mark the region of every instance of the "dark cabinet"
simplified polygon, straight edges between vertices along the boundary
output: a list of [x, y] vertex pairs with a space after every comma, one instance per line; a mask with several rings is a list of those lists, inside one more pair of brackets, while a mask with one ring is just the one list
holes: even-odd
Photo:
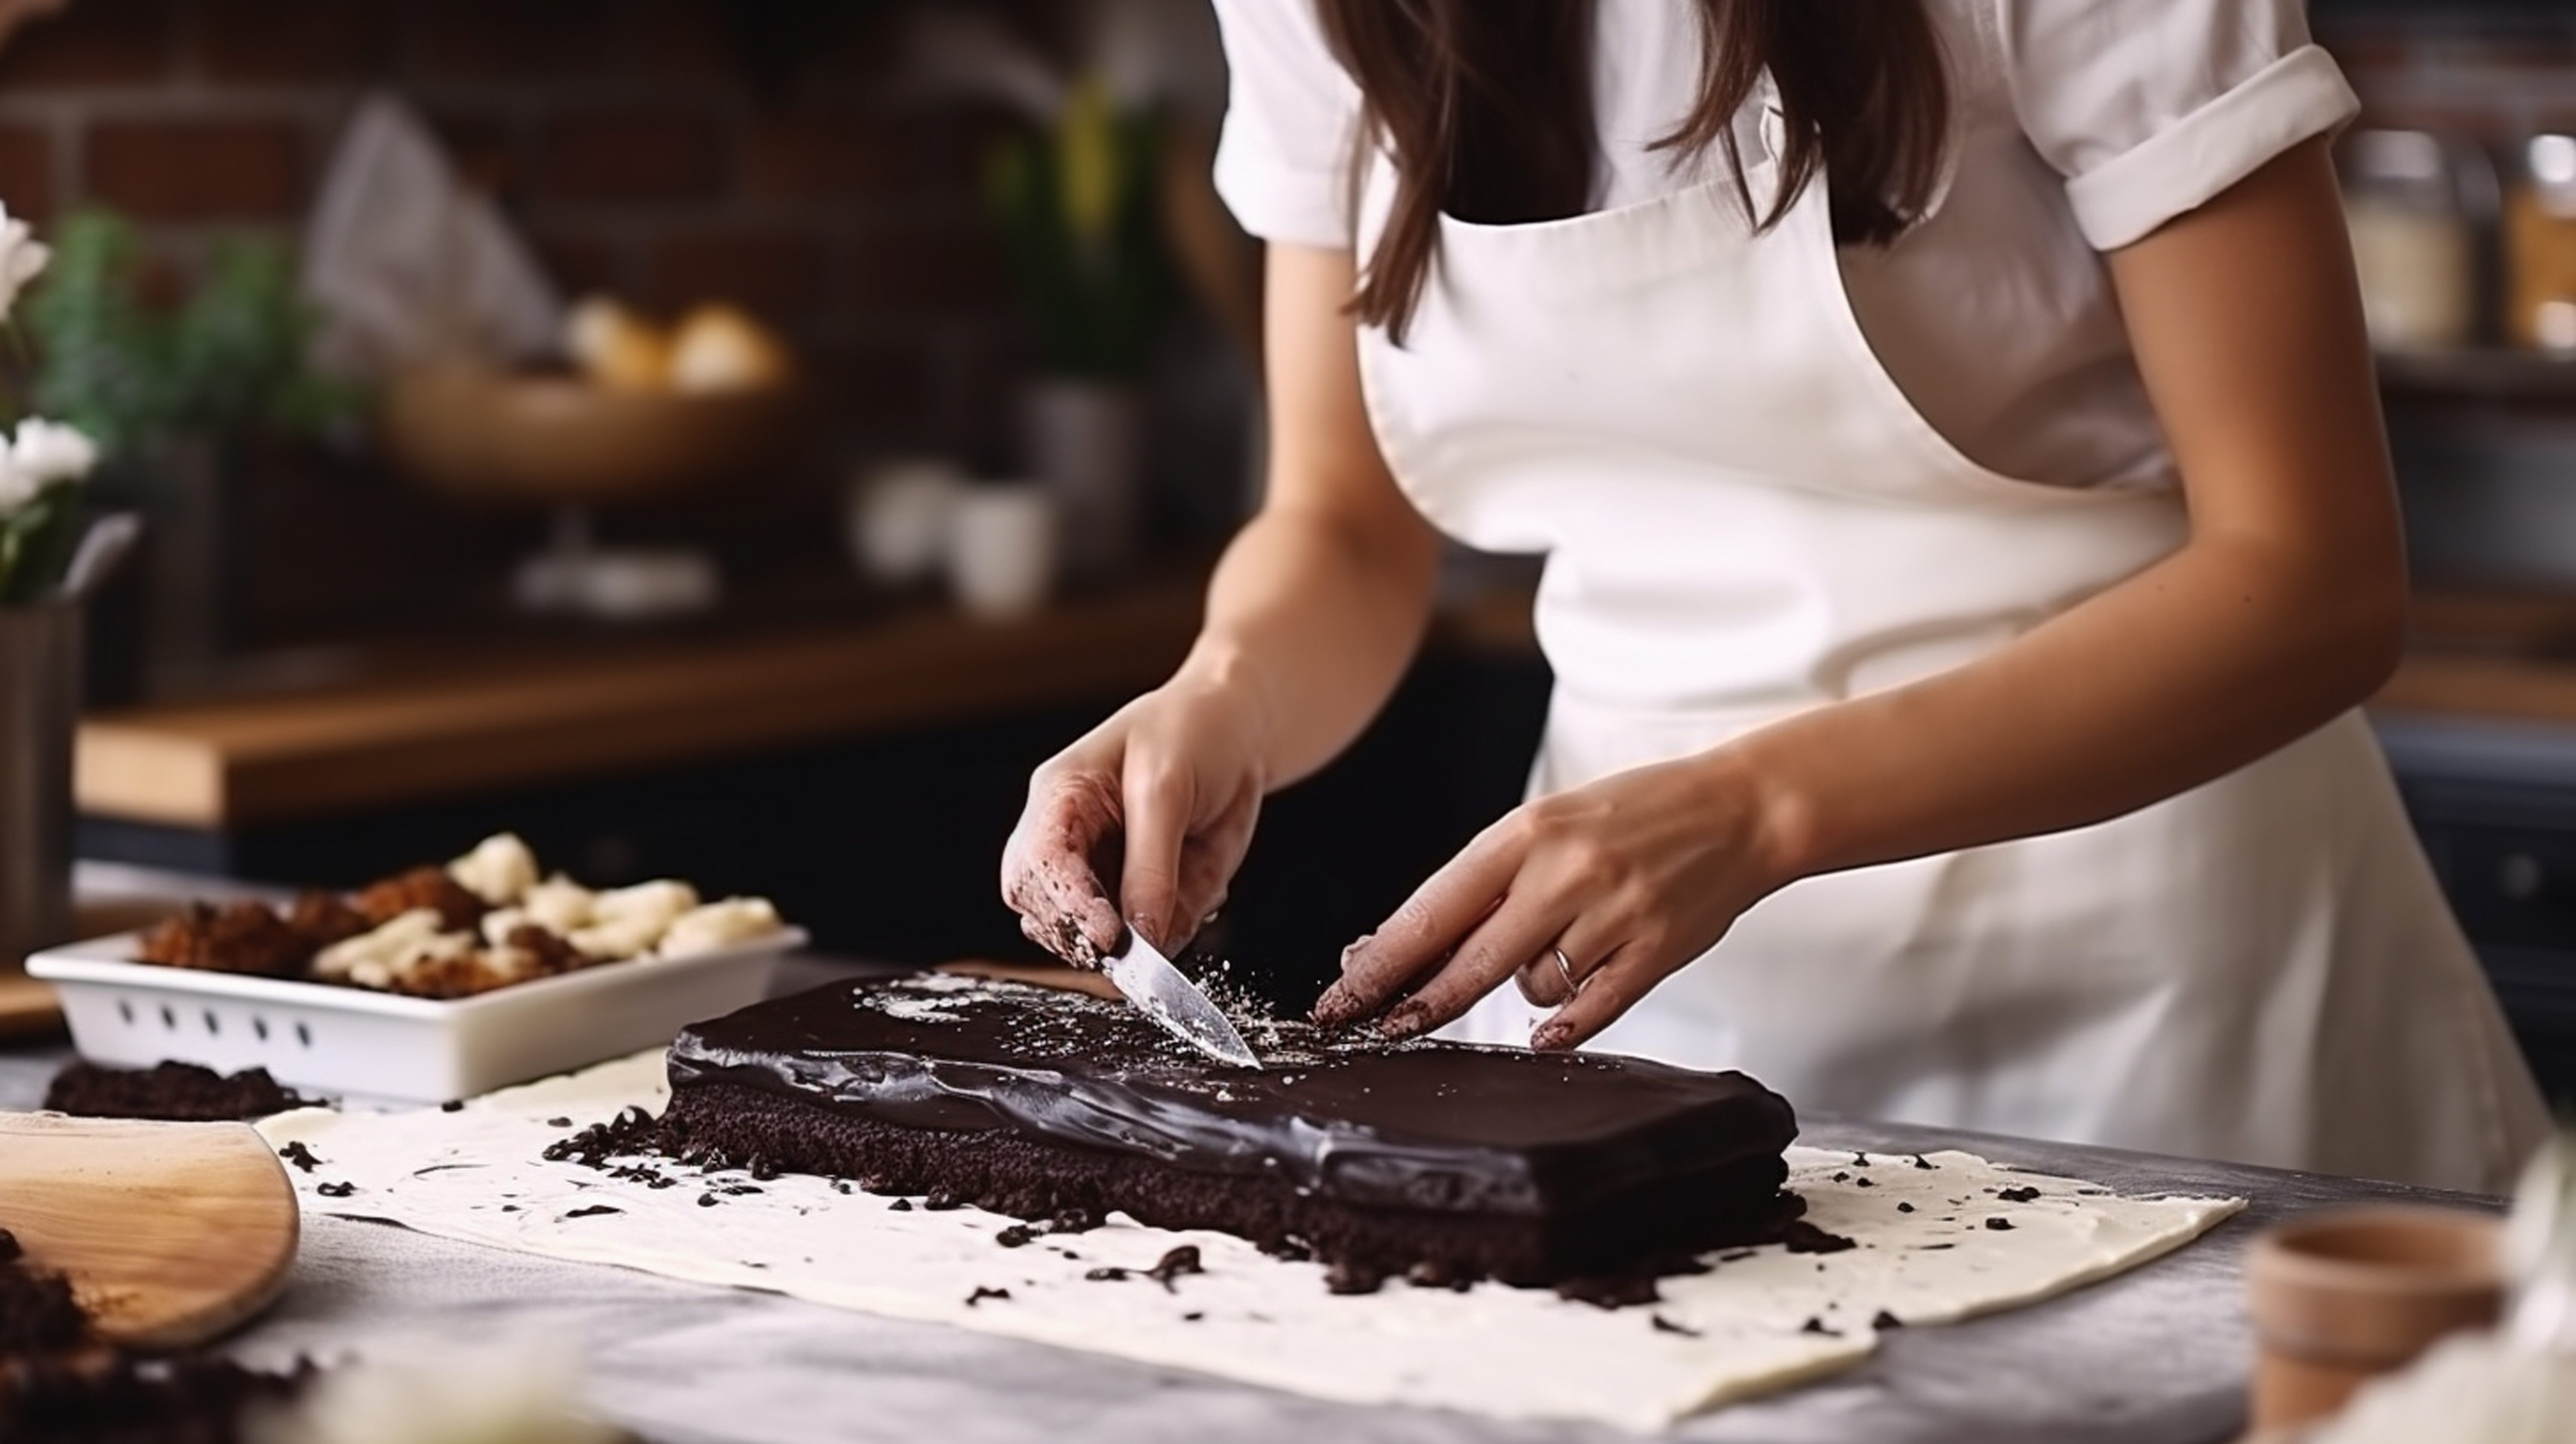
[[2563, 1106], [2576, 1101], [2576, 729], [2410, 719], [2381, 719], [2380, 733], [2429, 859], [2546, 1091]]

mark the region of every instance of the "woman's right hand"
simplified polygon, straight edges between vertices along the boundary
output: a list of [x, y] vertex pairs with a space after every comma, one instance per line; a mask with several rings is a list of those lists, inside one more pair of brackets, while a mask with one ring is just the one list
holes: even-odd
[[1002, 894], [1032, 941], [1067, 961], [1087, 968], [1120, 948], [1130, 923], [1165, 952], [1187, 943], [1219, 905], [1249, 843], [1266, 781], [1258, 711], [1241, 689], [1184, 675], [1132, 702], [1034, 772], [1023, 812], [1003, 851]]

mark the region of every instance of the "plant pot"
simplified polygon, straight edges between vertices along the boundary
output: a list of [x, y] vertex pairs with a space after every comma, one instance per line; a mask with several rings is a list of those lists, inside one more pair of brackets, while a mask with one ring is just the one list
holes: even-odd
[[1144, 518], [1145, 404], [1142, 389], [1132, 384], [1073, 378], [1049, 378], [1030, 383], [1020, 397], [1023, 462], [1031, 477], [1055, 499], [1060, 562], [1066, 575], [1086, 580], [1111, 574], [1133, 562], [1141, 542]]
[[2498, 1250], [2500, 1219], [2466, 1211], [2372, 1204], [2318, 1212], [2275, 1226], [2256, 1238], [2247, 1258], [2249, 1303], [2258, 1345], [2250, 1410], [2256, 1431], [2284, 1429], [2331, 1417], [2370, 1380], [2402, 1369], [2448, 1333], [2494, 1326], [2501, 1313], [2504, 1289]]
[[57, 604], [0, 609], [0, 973], [18, 970], [29, 952], [67, 940], [71, 926], [71, 866], [73, 737], [78, 714], [81, 620], [78, 608]]

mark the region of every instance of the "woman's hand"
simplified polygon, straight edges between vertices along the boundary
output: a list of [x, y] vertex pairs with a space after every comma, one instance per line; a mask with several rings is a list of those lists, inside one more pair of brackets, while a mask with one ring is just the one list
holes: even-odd
[[1165, 951], [1186, 943], [1219, 904], [1248, 846], [1264, 787], [1263, 732], [1255, 710], [1240, 690], [1185, 675], [1134, 701], [1034, 772], [1026, 807], [1003, 852], [1002, 894], [1031, 940], [1077, 966], [1096, 966], [1101, 956], [1118, 951], [1128, 922]]
[[1414, 894], [1385, 925], [1345, 950], [1342, 978], [1319, 998], [1313, 1017], [1326, 1026], [1344, 1025], [1391, 1008], [1379, 1029], [1391, 1037], [1411, 1037], [1447, 1022], [1515, 974], [1530, 1001], [1558, 1009], [1530, 1039], [1536, 1049], [1570, 1048], [1599, 1032], [1658, 983], [1716, 943], [1743, 910], [1786, 881], [1772, 860], [1783, 853], [1752, 771], [1724, 750], [1622, 773], [1526, 804], [1488, 828]]

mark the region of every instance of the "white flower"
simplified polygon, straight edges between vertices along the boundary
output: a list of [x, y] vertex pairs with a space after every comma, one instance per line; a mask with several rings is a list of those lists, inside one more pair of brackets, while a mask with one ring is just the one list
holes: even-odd
[[43, 271], [50, 258], [50, 248], [33, 239], [32, 230], [25, 221], [9, 218], [5, 205], [0, 205], [0, 320], [8, 316], [21, 289]]
[[38, 418], [23, 419], [8, 450], [9, 469], [30, 479], [38, 490], [54, 483], [84, 478], [99, 460], [96, 445], [75, 427]]

